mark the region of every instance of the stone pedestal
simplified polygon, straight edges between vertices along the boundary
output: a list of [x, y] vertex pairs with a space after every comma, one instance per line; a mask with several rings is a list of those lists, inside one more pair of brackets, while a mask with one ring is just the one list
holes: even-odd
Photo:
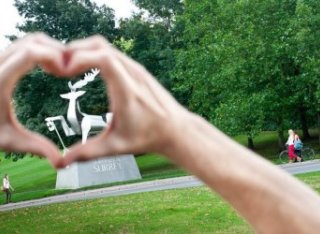
[[84, 162], [76, 162], [64, 169], [58, 170], [57, 175], [56, 185], [56, 189], [75, 189], [88, 186], [117, 182], [132, 180], [141, 179], [141, 176], [137, 165], [135, 159], [133, 155], [122, 155], [120, 156], [110, 156], [95, 160]]

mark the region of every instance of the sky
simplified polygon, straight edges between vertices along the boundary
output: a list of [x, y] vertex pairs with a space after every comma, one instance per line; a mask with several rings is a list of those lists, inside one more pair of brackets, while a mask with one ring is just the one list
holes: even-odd
[[[17, 30], [15, 28], [16, 24], [24, 21], [19, 15], [16, 9], [13, 4], [15, 0], [0, 0], [0, 23], [1, 21], [0, 30], [0, 48], [1, 50], [6, 47], [10, 44], [9, 40], [5, 38], [5, 35], [17, 34]], [[123, 18], [125, 17], [129, 17], [133, 11], [137, 9], [130, 0], [92, 0], [99, 5], [103, 4], [103, 3], [115, 10], [115, 15], [117, 19]]]

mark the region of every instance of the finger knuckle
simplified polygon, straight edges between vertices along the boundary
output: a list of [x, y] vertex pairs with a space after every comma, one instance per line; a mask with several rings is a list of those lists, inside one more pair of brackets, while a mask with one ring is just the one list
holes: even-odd
[[35, 42], [40, 42], [47, 38], [47, 35], [45, 33], [41, 32], [36, 32], [32, 34], [32, 40]]
[[10, 138], [6, 136], [2, 136], [0, 139], [0, 148], [5, 151], [9, 152], [13, 150], [13, 143], [10, 139]]
[[98, 34], [98, 35], [93, 36], [93, 42], [100, 47], [103, 47], [108, 44], [108, 41], [103, 36]]
[[112, 55], [110, 54], [112, 53], [109, 53], [103, 50], [101, 50], [100, 53], [101, 60], [109, 64], [110, 65], [112, 65], [114, 61], [114, 59]]
[[22, 53], [24, 57], [29, 58], [33, 58], [34, 54], [34, 52], [35, 44], [31, 42], [28, 43], [27, 42], [21, 50], [21, 54]]

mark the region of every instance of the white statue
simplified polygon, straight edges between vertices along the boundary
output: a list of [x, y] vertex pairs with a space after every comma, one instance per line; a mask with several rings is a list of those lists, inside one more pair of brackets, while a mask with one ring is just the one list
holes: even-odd
[[68, 85], [70, 89], [70, 93], [62, 94], [60, 96], [65, 99], [69, 99], [69, 104], [67, 114], [67, 122], [63, 116], [49, 117], [45, 119], [47, 125], [50, 131], [56, 131], [63, 146], [66, 150], [66, 148], [56, 128], [54, 121], [60, 121], [64, 132], [66, 136], [78, 135], [82, 135], [82, 144], [86, 144], [85, 143], [89, 134], [93, 133], [97, 133], [101, 131], [106, 126], [111, 123], [112, 117], [112, 113], [107, 113], [100, 116], [98, 115], [91, 115], [81, 112], [79, 103], [77, 100], [79, 97], [85, 94], [85, 91], [76, 91], [85, 86], [89, 82], [93, 81], [100, 71], [97, 69], [92, 69], [91, 72], [93, 73], [86, 73], [84, 79], [80, 80], [73, 84], [69, 80]]

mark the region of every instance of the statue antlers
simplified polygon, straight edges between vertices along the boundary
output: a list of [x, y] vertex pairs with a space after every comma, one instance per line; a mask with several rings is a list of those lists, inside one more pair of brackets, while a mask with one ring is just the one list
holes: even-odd
[[86, 85], [90, 82], [92, 82], [99, 73], [101, 71], [98, 69], [91, 69], [91, 73], [85, 73], [85, 74], [84, 78], [80, 80], [73, 84], [69, 80], [68, 85], [71, 91], [75, 91], [80, 88], [84, 87]]

